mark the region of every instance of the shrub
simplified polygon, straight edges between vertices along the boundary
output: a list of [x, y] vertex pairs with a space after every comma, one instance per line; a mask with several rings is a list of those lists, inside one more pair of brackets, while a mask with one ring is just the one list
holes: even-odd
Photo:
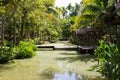
[[17, 49], [16, 58], [22, 59], [25, 58], [30, 58], [34, 56], [35, 56], [35, 52], [37, 49], [36, 45], [34, 45], [32, 41], [27, 42], [25, 41], [21, 41], [18, 46]]
[[40, 40], [40, 38], [35, 38], [34, 40], [30, 40], [35, 44], [38, 44]]
[[13, 59], [14, 59], [15, 55], [13, 51], [13, 48], [5, 46], [0, 46], [0, 63], [4, 63], [8, 62]]
[[101, 42], [100, 40], [100, 46], [96, 49], [95, 54], [97, 55], [98, 59], [100, 62], [100, 67], [101, 65], [100, 72], [111, 80], [116, 80], [120, 79], [120, 52], [117, 46], [118, 45], [113, 44], [109, 42], [110, 43], [107, 43], [102, 40]]
[[29, 40], [31, 41], [27, 42], [27, 45], [33, 49], [33, 51], [37, 51], [37, 46], [35, 44], [37, 43], [33, 40]]
[[51, 31], [50, 36], [50, 42], [53, 43], [57, 42], [58, 40], [58, 32], [54, 31]]

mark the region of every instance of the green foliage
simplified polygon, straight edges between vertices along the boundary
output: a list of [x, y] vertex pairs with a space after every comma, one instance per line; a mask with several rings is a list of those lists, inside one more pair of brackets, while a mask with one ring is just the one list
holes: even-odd
[[4, 40], [3, 46], [0, 46], [0, 63], [4, 63], [8, 62], [13, 59], [16, 58], [20, 58], [18, 59], [25, 58], [29, 58], [33, 56], [35, 56], [35, 52], [37, 49], [36, 45], [33, 44], [37, 41], [31, 40], [27, 42], [25, 41], [21, 41], [18, 46], [19, 47], [15, 47], [13, 44], [13, 43], [5, 41]]
[[107, 77], [112, 80], [116, 80], [120, 79], [120, 49], [116, 46], [118, 45], [113, 44], [109, 42], [110, 43], [107, 43], [102, 40], [100, 42], [100, 46], [96, 49], [95, 53], [98, 58], [98, 59], [100, 62], [100, 67], [101, 65], [100, 72]]
[[[2, 0], [1, 2], [0, 0], [0, 4], [4, 4], [4, 3], [7, 5], [0, 6], [0, 20], [1, 18], [0, 22], [2, 20], [4, 28], [3, 27], [2, 34], [2, 39], [3, 39], [2, 41], [6, 40], [10, 41], [14, 41], [16, 44], [20, 42], [22, 40], [29, 39], [33, 38], [32, 39], [41, 37], [42, 36], [43, 38], [40, 40], [44, 40], [45, 33], [46, 33], [45, 29], [48, 29], [52, 27], [50, 26], [54, 26], [56, 29], [60, 28], [59, 25], [59, 21], [58, 21], [59, 19], [58, 18], [59, 14], [58, 14], [56, 9], [52, 7], [54, 6], [54, 0]], [[43, 32], [39, 29], [42, 28], [43, 28]], [[47, 37], [48, 36], [50, 35], [47, 35]], [[41, 36], [40, 35], [41, 33]]]
[[50, 42], [56, 42], [58, 39], [58, 33], [55, 31], [51, 31], [50, 35], [51, 33], [50, 37], [51, 35], [50, 39]]
[[17, 49], [16, 58], [22, 59], [25, 58], [30, 58], [36, 55], [35, 52], [37, 49], [37, 48], [33, 43], [32, 41], [27, 42], [25, 41], [21, 41], [18, 46]]
[[36, 40], [35, 38], [34, 40], [24, 41], [20, 41], [23, 42], [28, 42], [26, 44], [30, 46], [34, 51], [37, 51], [37, 49], [36, 45], [35, 45], [37, 41]]
[[[81, 12], [76, 18], [75, 23], [73, 26], [75, 26], [77, 28], [82, 28], [87, 26], [91, 26], [92, 27], [97, 28], [99, 27], [103, 32], [102, 37], [104, 34], [108, 34], [110, 37], [110, 41], [114, 42], [118, 42], [119, 38], [118, 40], [118, 37], [116, 37], [119, 29], [117, 28], [117, 24], [118, 26], [120, 22], [118, 13], [119, 12], [119, 8], [117, 8], [115, 7], [116, 3], [117, 2], [114, 2], [118, 0], [94, 0], [93, 4], [92, 2], [91, 4], [91, 0], [84, 0], [82, 4], [84, 5], [81, 8], [82, 11]], [[84, 1], [88, 3], [89, 4], [84, 4]], [[100, 35], [102, 34], [97, 34]], [[114, 34], [116, 35], [113, 35]]]
[[5, 63], [13, 59], [14, 59], [15, 56], [13, 48], [5, 46], [0, 46], [0, 63]]

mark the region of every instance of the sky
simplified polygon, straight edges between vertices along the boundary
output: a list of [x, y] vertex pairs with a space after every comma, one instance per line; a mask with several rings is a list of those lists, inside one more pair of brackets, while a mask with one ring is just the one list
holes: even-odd
[[69, 6], [67, 5], [71, 3], [73, 5], [76, 3], [80, 3], [82, 1], [80, 0], [55, 0], [55, 6], [60, 7], [64, 7]]

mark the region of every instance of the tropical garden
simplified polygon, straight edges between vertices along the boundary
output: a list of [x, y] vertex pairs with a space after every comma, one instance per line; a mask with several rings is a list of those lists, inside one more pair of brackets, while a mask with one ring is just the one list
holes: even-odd
[[31, 58], [36, 55], [37, 48], [36, 44], [44, 44], [46, 41], [50, 43], [54, 43], [60, 40], [69, 40], [71, 43], [79, 45], [80, 41], [79, 41], [77, 36], [76, 35], [76, 30], [79, 29], [83, 29], [89, 26], [93, 28], [101, 31], [101, 34], [97, 33], [97, 35], [101, 37], [97, 40], [97, 47], [94, 52], [94, 57], [95, 55], [97, 62], [98, 60], [98, 65], [93, 69], [99, 72], [106, 78], [109, 80], [119, 80], [120, 78], [120, 1], [118, 0], [83, 0], [79, 3], [76, 3], [74, 7], [70, 4], [66, 7], [55, 7], [55, 0], [0, 0], [0, 63], [3, 64], [10, 62], [11, 62], [15, 59], [20, 59]]

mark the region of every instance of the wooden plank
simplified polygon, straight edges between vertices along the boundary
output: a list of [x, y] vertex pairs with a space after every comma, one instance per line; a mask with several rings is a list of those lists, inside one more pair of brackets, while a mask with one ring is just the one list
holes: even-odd
[[38, 48], [53, 48], [53, 50], [78, 50], [77, 46], [59, 46], [47, 45], [37, 45]]
[[77, 47], [56, 47], [55, 50], [77, 50]]
[[93, 54], [94, 50], [96, 47], [97, 46], [78, 46], [78, 51], [82, 53], [82, 54], [86, 53]]
[[78, 48], [81, 48], [83, 50], [87, 50], [94, 49], [96, 47], [94, 46], [78, 46]]
[[45, 45], [37, 45], [38, 48], [53, 48], [54, 51], [56, 49], [54, 48], [56, 47], [52, 46], [47, 45], [49, 46]]

